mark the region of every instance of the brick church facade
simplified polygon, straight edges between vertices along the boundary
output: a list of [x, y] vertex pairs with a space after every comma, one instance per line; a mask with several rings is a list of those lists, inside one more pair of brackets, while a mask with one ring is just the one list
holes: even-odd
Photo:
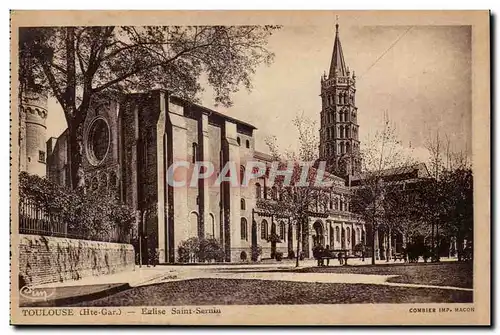
[[[199, 181], [195, 187], [171, 187], [167, 178], [175, 178], [167, 172], [172, 163], [180, 161], [211, 161], [217, 174], [228, 161], [235, 162], [236, 166], [245, 166], [247, 161], [261, 161], [269, 165], [273, 159], [268, 155], [255, 150], [255, 126], [171, 95], [166, 91], [160, 90], [126, 95], [119, 100], [110, 100], [92, 104], [84, 126], [84, 163], [86, 191], [114, 194], [136, 211], [139, 231], [148, 238], [145, 242], [149, 248], [158, 250], [160, 263], [172, 263], [178, 261], [178, 244], [192, 237], [214, 237], [225, 250], [225, 261], [239, 262], [244, 252], [250, 260], [252, 246], [262, 246], [262, 258], [269, 258], [273, 250], [282, 251], [285, 255], [296, 248], [298, 238], [302, 239], [302, 249], [307, 257], [312, 257], [312, 247], [319, 243], [335, 249], [353, 250], [356, 245], [365, 243], [367, 239], [365, 226], [361, 219], [350, 212], [348, 179], [360, 172], [359, 145], [355, 101], [355, 75], [350, 73], [344, 60], [337, 27], [329, 75], [321, 77], [321, 93], [322, 103], [319, 157], [332, 165], [336, 173], [332, 189], [323, 195], [328, 198], [327, 205], [309, 218], [310, 229], [298, 237], [296, 226], [290, 219], [261, 214], [256, 206], [258, 199], [273, 199], [275, 193], [266, 183], [266, 178], [252, 181], [248, 187], [232, 187], [226, 182], [215, 188], [209, 181]], [[66, 131], [58, 138], [51, 138], [47, 143], [47, 178], [63, 185], [68, 184], [68, 144]], [[279, 236], [279, 242], [270, 242], [271, 233]]]

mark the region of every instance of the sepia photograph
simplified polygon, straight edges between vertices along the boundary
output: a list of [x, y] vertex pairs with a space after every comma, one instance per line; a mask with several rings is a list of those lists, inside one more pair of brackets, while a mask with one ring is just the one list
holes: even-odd
[[486, 324], [490, 322], [489, 87], [489, 11], [455, 12], [399, 12], [400, 16], [378, 11], [314, 11], [302, 14], [286, 12], [196, 12], [126, 12], [67, 12], [13, 11], [12, 17], [11, 114], [11, 322], [15, 324], [430, 324]]

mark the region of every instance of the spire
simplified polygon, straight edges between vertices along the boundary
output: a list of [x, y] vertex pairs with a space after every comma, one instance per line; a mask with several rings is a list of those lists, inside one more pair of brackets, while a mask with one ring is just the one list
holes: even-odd
[[337, 21], [336, 26], [336, 31], [334, 45], [331, 62], [329, 74], [329, 78], [333, 78], [335, 76], [347, 76], [347, 68], [345, 63], [341, 44], [339, 36], [339, 25]]

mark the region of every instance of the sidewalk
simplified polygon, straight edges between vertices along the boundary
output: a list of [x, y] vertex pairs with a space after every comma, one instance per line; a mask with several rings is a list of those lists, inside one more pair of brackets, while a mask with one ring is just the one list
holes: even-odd
[[19, 294], [19, 306], [55, 306], [69, 304], [75, 301], [80, 301], [84, 299], [94, 299], [119, 292], [130, 288], [149, 284], [155, 281], [173, 279], [177, 278], [176, 272], [172, 269], [165, 266], [147, 267], [140, 267], [136, 266], [133, 271], [127, 271], [113, 274], [94, 277], [89, 277], [78, 280], [45, 284], [36, 286], [30, 288], [30, 292], [39, 292], [32, 294], [37, 296], [44, 295], [45, 299], [35, 298], [30, 298], [29, 294]]
[[[52, 306], [65, 305], [84, 300], [92, 300], [135, 287], [178, 281], [203, 278], [222, 279], [243, 279], [280, 280], [304, 282], [341, 283], [351, 283], [422, 287], [434, 287], [425, 285], [414, 285], [399, 283], [391, 283], [387, 281], [393, 275], [344, 274], [322, 273], [302, 273], [283, 271], [276, 272], [272, 270], [292, 270], [317, 266], [317, 261], [313, 259], [301, 260], [297, 269], [294, 260], [285, 260], [281, 262], [265, 263], [197, 265], [161, 265], [154, 267], [135, 267], [133, 271], [129, 271], [108, 275], [84, 278], [79, 280], [45, 284], [29, 288], [32, 291], [19, 294], [20, 306]], [[348, 259], [348, 266], [371, 266], [371, 259], [367, 258], [363, 261], [359, 259]], [[375, 265], [404, 265], [402, 261], [393, 261], [377, 260]], [[337, 259], [331, 259], [329, 266], [334, 267], [341, 266]], [[452, 261], [457, 259], [441, 259], [441, 261]], [[39, 298], [41, 293], [44, 299]], [[448, 289], [460, 289], [451, 287]]]

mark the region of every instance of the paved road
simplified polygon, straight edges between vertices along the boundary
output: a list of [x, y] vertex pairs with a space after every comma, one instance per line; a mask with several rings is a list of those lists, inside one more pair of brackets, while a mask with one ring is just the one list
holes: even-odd
[[[87, 278], [76, 281], [69, 281], [61, 283], [55, 283], [40, 285], [37, 289], [48, 289], [58, 291], [62, 294], [55, 294], [54, 298], [61, 295], [68, 296], [81, 296], [87, 294], [86, 292], [98, 293], [97, 288], [115, 287], [120, 285], [130, 287], [136, 287], [169, 282], [203, 278], [218, 279], [249, 279], [281, 281], [327, 283], [368, 284], [420, 288], [431, 288], [468, 291], [473, 291], [469, 288], [388, 282], [390, 278], [397, 277], [397, 275], [389, 275], [346, 273], [315, 273], [286, 271], [295, 269], [295, 262], [287, 260], [279, 263], [255, 263], [228, 265], [230, 264], [210, 265], [164, 265], [153, 267], [136, 267], [134, 270], [111, 275]], [[312, 267], [317, 264], [315, 260], [305, 260], [300, 262], [300, 268]], [[349, 262], [350, 265], [368, 265], [372, 263], [369, 259], [364, 262], [352, 258]], [[338, 262], [332, 261], [329, 266], [339, 266]], [[378, 261], [377, 264], [388, 264], [384, 261]]]

